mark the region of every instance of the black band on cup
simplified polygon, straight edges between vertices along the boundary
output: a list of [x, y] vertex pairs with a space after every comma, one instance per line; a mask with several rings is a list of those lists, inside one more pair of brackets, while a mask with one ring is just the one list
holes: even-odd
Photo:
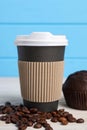
[[40, 103], [38, 102], [34, 102], [28, 101], [24, 99], [23, 98], [24, 105], [28, 107], [29, 108], [36, 108], [41, 111], [46, 112], [50, 112], [56, 110], [57, 110], [58, 106], [58, 99], [57, 101], [49, 102], [43, 103], [45, 102]]
[[46, 62], [57, 61], [61, 61], [65, 58], [64, 57], [65, 46], [20, 46], [16, 47], [18, 48], [18, 60], [25, 61], [31, 61], [36, 62], [34, 61], [41, 62]]

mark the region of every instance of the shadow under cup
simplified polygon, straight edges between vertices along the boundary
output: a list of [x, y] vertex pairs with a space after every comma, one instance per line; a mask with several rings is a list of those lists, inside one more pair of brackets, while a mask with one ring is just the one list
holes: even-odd
[[21, 93], [23, 98], [24, 104], [25, 105], [29, 108], [36, 107], [34, 108], [38, 108], [40, 111], [44, 111], [46, 112], [56, 110], [58, 106], [58, 100], [59, 100], [61, 96], [62, 86], [63, 77], [64, 63], [64, 56], [65, 46], [17, 46], [18, 52], [18, 59], [19, 73], [20, 79]]

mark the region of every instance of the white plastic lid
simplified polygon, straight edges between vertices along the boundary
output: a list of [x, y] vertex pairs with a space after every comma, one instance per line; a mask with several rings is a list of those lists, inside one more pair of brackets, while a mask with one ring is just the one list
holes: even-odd
[[68, 44], [68, 40], [67, 40], [65, 35], [53, 35], [49, 32], [33, 32], [29, 35], [21, 35], [16, 37], [15, 45], [16, 44], [18, 46], [66, 46]]

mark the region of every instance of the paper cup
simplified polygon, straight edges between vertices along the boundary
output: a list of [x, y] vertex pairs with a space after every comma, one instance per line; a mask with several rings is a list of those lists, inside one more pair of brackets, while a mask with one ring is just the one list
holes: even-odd
[[52, 35], [51, 33], [47, 32], [33, 32], [33, 33], [27, 36], [18, 36], [15, 43], [16, 43], [18, 51], [18, 58], [19, 74], [20, 80], [21, 92], [23, 99], [25, 105], [30, 108], [32, 107], [36, 107], [37, 108], [41, 111], [47, 111], [45, 112], [56, 110], [58, 106], [58, 100], [60, 99], [62, 90], [63, 73], [64, 69], [64, 55], [65, 47], [67, 44], [67, 40], [65, 36], [61, 35]]

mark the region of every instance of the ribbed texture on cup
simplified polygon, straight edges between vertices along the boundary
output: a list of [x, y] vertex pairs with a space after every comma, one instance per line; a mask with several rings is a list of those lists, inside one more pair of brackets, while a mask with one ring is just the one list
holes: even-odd
[[64, 94], [66, 101], [67, 105], [73, 108], [81, 110], [87, 110], [87, 92], [83, 91], [85, 92], [81, 92], [77, 91], [79, 92], [64, 92]]
[[20, 78], [21, 89], [22, 97], [27, 100], [34, 102], [47, 102], [54, 101], [58, 100], [61, 96], [62, 83], [63, 77], [63, 71], [64, 61], [52, 62], [30, 62], [20, 61], [18, 62], [19, 66], [19, 70]]

